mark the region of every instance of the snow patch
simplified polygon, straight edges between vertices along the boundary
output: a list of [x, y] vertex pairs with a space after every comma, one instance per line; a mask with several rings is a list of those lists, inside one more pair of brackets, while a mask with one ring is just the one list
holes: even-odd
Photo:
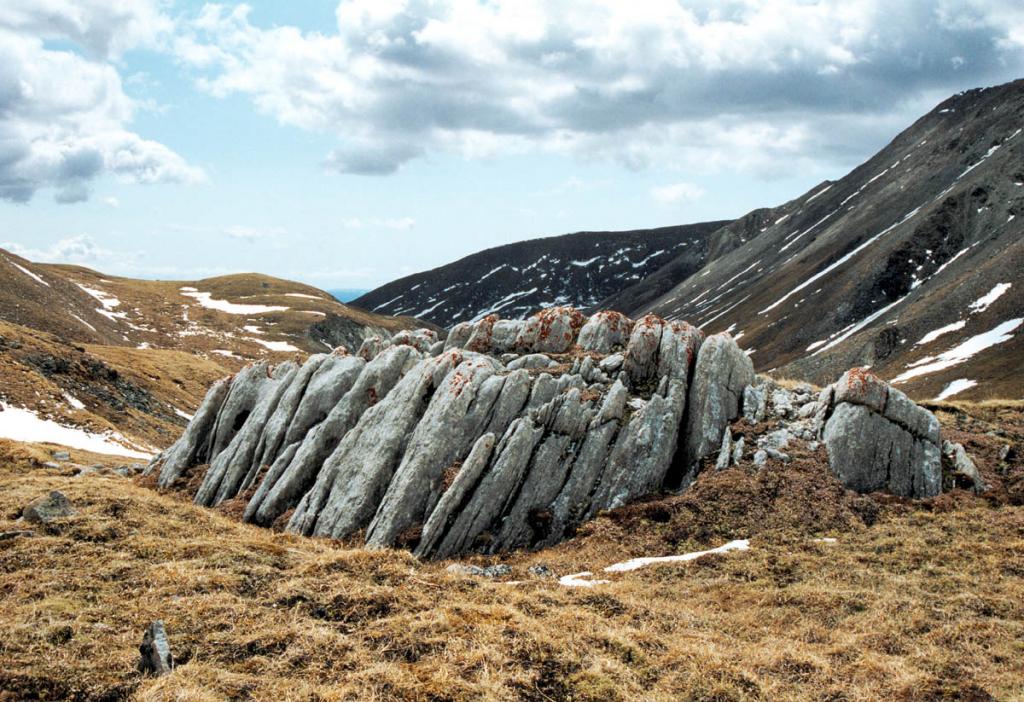
[[65, 426], [51, 420], [39, 417], [35, 412], [22, 408], [8, 406], [4, 403], [0, 403], [0, 437], [23, 442], [51, 443], [91, 452], [143, 459], [150, 459], [153, 455], [125, 447], [121, 442], [127, 442], [124, 437], [117, 433], [93, 434], [79, 428]]
[[992, 288], [988, 293], [971, 304], [970, 307], [972, 313], [983, 312], [1011, 288], [1013, 284], [1007, 283], [999, 283]]
[[640, 557], [606, 567], [603, 572], [627, 572], [635, 570], [654, 564], [673, 562], [685, 562], [695, 560], [708, 555], [737, 551], [745, 551], [750, 549], [749, 540], [742, 539], [732, 541], [713, 549], [671, 556], [659, 557]]
[[216, 310], [230, 314], [243, 315], [259, 314], [282, 311], [286, 311], [291, 308], [283, 306], [277, 306], [236, 304], [225, 300], [216, 300], [212, 298], [212, 293], [195, 291], [191, 289], [181, 288], [180, 291], [182, 295], [193, 298], [204, 308]]
[[26, 268], [8, 259], [7, 259], [9, 263], [28, 276], [33, 279], [37, 282], [47, 287], [50, 287], [50, 284], [44, 280], [39, 276]]
[[957, 379], [948, 384], [939, 395], [934, 398], [936, 401], [940, 401], [967, 390], [977, 385], [977, 381], [970, 379]]
[[63, 391], [62, 395], [66, 402], [76, 410], [80, 410], [85, 409], [85, 404], [69, 393]]
[[915, 377], [932, 373], [961, 364], [981, 352], [991, 347], [1005, 342], [1012, 338], [1013, 334], [1024, 322], [1024, 318], [1009, 320], [986, 332], [973, 336], [952, 349], [943, 353], [936, 357], [928, 359], [929, 363], [915, 366], [892, 380], [893, 384], [903, 383]]
[[279, 352], [298, 352], [301, 350], [288, 342], [280, 341], [269, 341], [261, 339], [249, 338], [247, 340], [260, 345], [272, 351]]
[[961, 320], [931, 331], [921, 338], [915, 345], [924, 345], [930, 343], [944, 334], [962, 329], [966, 326], [966, 321]]

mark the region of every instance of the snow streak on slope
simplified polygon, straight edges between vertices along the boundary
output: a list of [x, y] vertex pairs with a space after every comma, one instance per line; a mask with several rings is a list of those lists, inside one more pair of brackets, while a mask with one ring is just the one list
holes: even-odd
[[32, 411], [0, 403], [0, 437], [25, 442], [51, 443], [92, 452], [143, 459], [150, 459], [153, 454], [126, 447], [121, 442], [127, 443], [125, 439], [116, 433], [98, 434], [91, 433], [79, 428], [65, 426], [48, 419], [42, 418]]

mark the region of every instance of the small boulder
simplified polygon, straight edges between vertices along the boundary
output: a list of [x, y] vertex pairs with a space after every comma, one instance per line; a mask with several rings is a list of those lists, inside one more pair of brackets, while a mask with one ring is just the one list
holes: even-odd
[[544, 579], [554, 579], [556, 575], [553, 570], [546, 565], [542, 564], [531, 565], [527, 570], [528, 574], [534, 577]]
[[59, 462], [67, 462], [71, 460], [71, 456], [69, 452], [60, 450], [62, 451], [54, 451], [50, 454], [54, 461]]
[[983, 480], [975, 464], [961, 444], [943, 440], [942, 445], [943, 453], [953, 464], [953, 476], [958, 484], [967, 483], [976, 494], [992, 489]]
[[139, 647], [140, 659], [137, 667], [138, 671], [144, 674], [151, 674], [158, 677], [169, 673], [174, 669], [174, 663], [163, 620], [156, 620], [151, 623], [145, 631], [142, 642]]
[[70, 516], [74, 514], [71, 502], [64, 494], [58, 491], [52, 491], [49, 495], [37, 499], [23, 509], [22, 514], [23, 518], [30, 523], [45, 524], [61, 518]]
[[775, 415], [782, 418], [789, 418], [795, 415], [795, 410], [793, 402], [793, 395], [788, 391], [782, 388], [777, 388], [771, 394], [771, 406]]

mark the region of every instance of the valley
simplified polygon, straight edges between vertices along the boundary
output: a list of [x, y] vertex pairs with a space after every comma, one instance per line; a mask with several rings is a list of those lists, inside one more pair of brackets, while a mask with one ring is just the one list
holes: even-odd
[[624, 232], [580, 232], [488, 249], [368, 291], [331, 290], [254, 273], [178, 281], [125, 279], [75, 265], [38, 263], [0, 249], [0, 670], [0, 700], [296, 700], [580, 700], [1007, 700], [1024, 698], [1020, 642], [1024, 636], [1024, 303], [1024, 81], [959, 93], [944, 101], [853, 171], [787, 202], [731, 219]]

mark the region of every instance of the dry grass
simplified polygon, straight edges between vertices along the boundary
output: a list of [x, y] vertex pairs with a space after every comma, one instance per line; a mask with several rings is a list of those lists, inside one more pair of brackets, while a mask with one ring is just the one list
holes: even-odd
[[[76, 344], [49, 334], [0, 321], [0, 376], [3, 380], [0, 396], [9, 404], [28, 408], [59, 422], [83, 427], [95, 432], [117, 431], [131, 438], [161, 447], [171, 444], [186, 424], [173, 410], [194, 411], [214, 381], [230, 373], [230, 365], [176, 350]], [[76, 410], [68, 404], [65, 395], [73, 396], [86, 406]]]
[[[251, 527], [117, 477], [72, 478], [29, 465], [31, 458], [10, 447], [0, 453], [0, 531], [23, 527], [12, 522], [23, 504], [53, 488], [66, 492], [79, 512], [34, 537], [0, 541], [0, 692], [0, 699], [274, 700], [903, 700], [910, 701], [1024, 699], [1024, 508], [959, 493], [926, 504], [878, 500], [846, 494], [811, 456], [757, 473], [733, 470], [704, 477], [690, 494], [629, 507], [591, 522], [575, 539], [556, 548], [505, 558], [523, 584], [513, 585], [448, 575], [443, 564], [421, 564], [403, 551], [370, 552]], [[543, 562], [560, 574], [600, 568], [625, 557], [687, 551], [750, 535], [753, 550], [611, 576], [613, 583], [593, 589], [571, 589], [526, 575], [527, 566]], [[142, 629], [153, 618], [164, 618], [180, 666], [165, 679], [143, 678], [133, 671]], [[825, 535], [838, 538], [837, 544], [813, 541]]]

